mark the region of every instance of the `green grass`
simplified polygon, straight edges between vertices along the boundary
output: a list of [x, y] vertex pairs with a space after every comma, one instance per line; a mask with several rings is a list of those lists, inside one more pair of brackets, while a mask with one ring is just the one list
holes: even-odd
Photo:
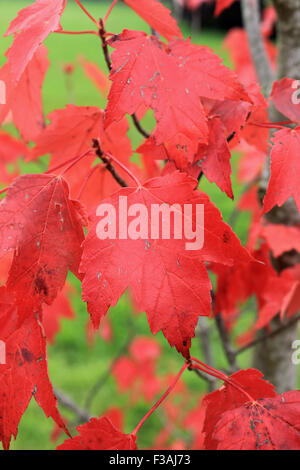
[[[49, 347], [49, 373], [54, 386], [68, 393], [82, 407], [88, 391], [103, 373], [126, 339], [128, 328], [132, 315], [126, 295], [110, 313], [114, 328], [114, 339], [112, 343], [105, 343], [99, 338], [92, 348], [87, 347], [85, 332], [87, 317], [86, 306], [80, 301], [80, 286], [74, 281], [79, 293], [71, 298], [77, 315], [75, 321], [64, 320], [55, 345]], [[93, 36], [73, 36], [53, 34], [46, 40], [51, 64], [43, 89], [44, 108], [46, 113], [58, 108], [63, 108], [69, 101], [71, 96], [74, 103], [78, 105], [90, 105], [105, 106], [104, 100], [99, 95], [97, 91], [84, 75], [77, 58], [82, 54], [88, 59], [97, 62], [104, 71], [105, 66], [99, 41]], [[47, 420], [42, 411], [33, 400], [20, 423], [18, 439], [12, 444], [12, 449], [43, 449], [54, 448], [55, 444], [49, 441], [49, 436], [53, 428], [52, 420]], [[95, 397], [92, 411], [93, 415], [99, 415], [107, 408], [113, 405], [121, 406], [126, 412], [126, 430], [132, 429], [147, 410], [147, 405], [141, 400], [132, 410], [128, 403], [129, 394], [120, 395], [117, 391], [114, 381], [111, 377]], [[148, 26], [123, 4], [116, 7], [107, 24], [108, 31], [119, 33], [123, 28], [148, 30]], [[93, 25], [75, 4], [70, 0], [63, 17], [62, 24], [65, 30], [80, 30], [91, 29]], [[210, 196], [213, 201], [221, 210], [227, 221], [236, 203], [229, 200], [216, 186], [202, 179], [201, 186]], [[164, 353], [159, 366], [160, 373], [179, 371], [182, 361], [175, 351], [170, 348], [160, 333], [158, 337], [163, 347]], [[18, 10], [29, 2], [1, 0], [0, 34], [4, 33], [10, 20], [14, 18]], [[218, 32], [204, 32], [192, 36], [193, 41], [210, 46], [228, 62], [228, 58], [222, 47], [222, 35]], [[153, 416], [146, 425], [139, 441], [141, 447], [149, 445], [159, 425], [158, 416]], [[186, 373], [184, 379], [196, 397], [205, 389], [203, 383], [192, 374]], [[146, 315], [133, 316], [134, 331], [136, 335], [149, 333]], [[104, 16], [108, 6], [106, 2], [85, 3], [95, 17]], [[218, 367], [226, 367], [217, 335], [213, 334], [214, 354]], [[245, 241], [248, 220], [247, 215], [238, 218], [235, 229], [240, 236]], [[63, 67], [69, 63], [74, 63], [76, 68], [71, 80], [71, 87], [67, 85]], [[1, 56], [11, 43], [11, 38], [5, 38], [0, 40], [0, 50]], [[201, 357], [198, 343], [194, 340], [192, 349], [195, 356]], [[23, 166], [24, 171], [39, 171], [33, 164]], [[135, 145], [141, 139], [133, 130], [131, 134]], [[236, 184], [236, 176], [232, 175], [237, 196], [241, 189]], [[183, 24], [183, 31], [186, 38], [189, 34], [188, 25]], [[246, 365], [250, 357], [246, 355], [240, 365]], [[72, 419], [75, 417], [60, 408], [65, 416]], [[250, 319], [246, 316], [242, 320], [245, 326]], [[151, 120], [147, 119], [144, 124], [149, 127]], [[234, 164], [237, 156], [233, 156]]]

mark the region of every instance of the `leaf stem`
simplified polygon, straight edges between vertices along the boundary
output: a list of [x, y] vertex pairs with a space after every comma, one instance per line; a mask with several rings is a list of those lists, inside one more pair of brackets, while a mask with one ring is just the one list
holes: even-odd
[[105, 156], [106, 154], [109, 158], [111, 160], [115, 163], [126, 172], [137, 185], [139, 187], [143, 186], [142, 185], [141, 183], [135, 175], [121, 162], [115, 157], [108, 152], [105, 152]]
[[[225, 382], [234, 387], [242, 393], [248, 398], [250, 402], [254, 402], [255, 400], [251, 395], [238, 384], [234, 382], [231, 378], [221, 372], [216, 370], [216, 369], [211, 370], [207, 370], [213, 368], [209, 368], [206, 364], [202, 363], [203, 367], [197, 364], [191, 364], [190, 367], [192, 369], [197, 369], [210, 375]], [[197, 363], [201, 363], [202, 362], [194, 358], [190, 358], [193, 360], [199, 362]]]
[[169, 395], [176, 385], [184, 371], [189, 367], [189, 363], [187, 361], [182, 367], [173, 382], [168, 388], [166, 391], [142, 419], [136, 427], [131, 434], [135, 436], [145, 422], [167, 397]]
[[79, 200], [80, 200], [85, 189], [87, 185], [89, 180], [91, 177], [95, 172], [95, 171], [99, 169], [99, 165], [101, 164], [97, 164], [96, 166], [92, 167], [87, 175], [84, 180], [80, 188], [76, 199]]
[[62, 30], [60, 31], [55, 31], [55, 33], [60, 34], [76, 35], [85, 34], [92, 34], [98, 36], [98, 32], [96, 31], [91, 30], [81, 31], [74, 31]]
[[0, 191], [0, 195], [6, 192], [9, 188], [10, 187], [6, 187], [1, 190]]
[[[76, 160], [80, 157], [76, 156], [75, 156], [52, 168], [50, 168], [42, 173], [44, 174], [48, 174], [60, 169], [61, 168], [67, 165], [75, 160]], [[89, 149], [89, 153], [91, 150], [92, 149]]]
[[[194, 357], [191, 357], [191, 360], [198, 363], [199, 364], [203, 367], [204, 367], [210, 371], [216, 374], [220, 374], [218, 375], [221, 376], [225, 378], [228, 376], [214, 368], [209, 366], [201, 361]], [[207, 372], [208, 374], [211, 372]]]
[[89, 150], [82, 154], [73, 161], [62, 171], [61, 176], [65, 174], [68, 171], [82, 159], [87, 155], [93, 151], [90, 148]]
[[97, 26], [99, 29], [99, 24], [96, 20], [86, 9], [81, 3], [79, 0], [75, 0], [75, 1], [77, 4], [83, 11]]
[[267, 123], [253, 122], [249, 123], [249, 124], [254, 126], [266, 128], [271, 129], [285, 129], [287, 125], [295, 124], [295, 122], [289, 121], [282, 121], [284, 122]]
[[103, 20], [103, 23], [104, 25], [107, 20], [112, 10], [118, 1], [119, 0], [114, 0], [111, 5]]

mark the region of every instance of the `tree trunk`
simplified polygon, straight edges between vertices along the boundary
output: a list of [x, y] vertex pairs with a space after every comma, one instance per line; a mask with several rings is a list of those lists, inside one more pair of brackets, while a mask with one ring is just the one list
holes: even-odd
[[172, 0], [173, 9], [175, 17], [176, 17], [177, 21], [181, 21], [183, 18], [184, 8], [181, 3], [177, 0]]
[[[292, 344], [298, 335], [298, 325], [296, 324], [279, 335], [264, 342], [256, 348], [254, 360], [255, 367], [262, 371], [267, 379], [274, 384], [278, 394], [296, 388], [297, 366], [292, 363]], [[278, 34], [278, 45], [279, 53], [278, 62], [277, 79], [288, 77], [297, 79], [300, 74], [300, 0], [273, 0], [278, 16], [277, 28]], [[269, 222], [276, 224], [294, 225], [300, 221], [299, 213], [292, 198], [284, 204], [281, 208], [275, 207], [267, 216]], [[274, 260], [274, 266], [279, 272], [286, 268], [298, 263], [300, 258], [298, 252], [283, 254], [279, 259]], [[271, 83], [266, 83], [271, 71], [262, 70], [266, 65], [267, 61], [254, 60], [258, 76], [262, 78], [264, 91], [270, 90]], [[268, 162], [264, 173], [260, 193], [261, 197], [265, 191], [269, 180], [270, 170]], [[272, 121], [280, 121], [283, 117], [272, 107], [269, 115]], [[245, 14], [249, 13], [249, 0], [241, 0], [244, 11], [244, 20], [246, 19]], [[277, 327], [280, 321], [277, 317], [272, 323], [273, 328]], [[252, 55], [255, 54], [254, 46], [249, 39]], [[246, 30], [250, 30], [245, 23]], [[261, 52], [262, 48], [257, 46]]]

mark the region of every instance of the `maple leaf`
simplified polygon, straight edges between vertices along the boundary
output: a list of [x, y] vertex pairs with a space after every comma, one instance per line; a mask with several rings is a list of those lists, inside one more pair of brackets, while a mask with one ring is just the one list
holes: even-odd
[[[119, 196], [125, 196], [129, 207], [134, 203], [143, 204], [151, 215], [151, 204], [179, 204], [182, 211], [184, 204], [202, 204], [204, 208], [204, 245], [202, 249], [186, 250], [187, 240], [183, 234], [182, 239], [163, 239], [151, 238], [151, 220], [147, 222], [148, 239], [112, 239], [100, 240], [97, 235], [97, 219], [91, 228], [83, 247], [83, 254], [80, 270], [84, 275], [83, 286], [83, 298], [88, 304], [88, 309], [96, 328], [110, 306], [115, 304], [129, 285], [136, 303], [142, 311], [146, 311], [151, 331], [155, 334], [162, 329], [171, 346], [175, 346], [186, 358], [189, 354], [189, 349], [199, 315], [210, 315], [210, 292], [211, 286], [204, 263], [206, 261], [217, 261], [221, 263], [231, 265], [235, 262], [247, 263], [251, 258], [247, 251], [243, 249], [230, 227], [223, 223], [219, 212], [210, 202], [206, 195], [194, 190], [197, 181], [182, 173], [174, 172], [162, 177], [155, 178], [146, 182], [144, 186], [136, 188], [124, 188], [105, 201], [115, 207], [117, 221], [119, 216]], [[203, 225], [198, 221], [198, 228]]]
[[277, 224], [269, 224], [262, 228], [262, 235], [265, 239], [273, 252], [276, 258], [285, 252], [293, 250], [300, 252], [300, 228], [296, 227], [288, 226]]
[[219, 118], [210, 119], [209, 126], [209, 138], [208, 145], [199, 145], [198, 151], [195, 157], [195, 164], [205, 175], [209, 181], [216, 183], [219, 188], [227, 194], [227, 196], [233, 199], [233, 194], [230, 175], [231, 175], [231, 167], [230, 163], [231, 155], [227, 142], [224, 130], [224, 127]]
[[21, 10], [18, 15], [11, 23], [4, 36], [15, 34], [15, 38], [11, 47], [7, 52], [8, 61], [10, 66], [11, 80], [14, 82], [18, 81], [38, 48], [51, 32], [61, 29], [60, 22], [60, 17], [66, 5], [66, 0], [36, 0], [36, 2]]
[[214, 100], [229, 100], [238, 101], [242, 100], [251, 104], [251, 100], [244, 88], [238, 80], [236, 74], [222, 63], [222, 61], [209, 47], [192, 44], [190, 39], [185, 40], [175, 40], [168, 44], [168, 49], [169, 53], [175, 60], [182, 72], [184, 79], [184, 84], [191, 93], [193, 90], [201, 97], [210, 98]]
[[176, 37], [182, 37], [182, 34], [179, 28], [175, 19], [171, 15], [171, 11], [163, 5], [157, 0], [122, 0], [130, 7], [156, 31], [168, 40], [170, 40]]
[[126, 113], [131, 114], [135, 113], [143, 104], [154, 110], [154, 115], [157, 123], [153, 138], [156, 145], [164, 143], [169, 147], [179, 150], [183, 160], [192, 162], [199, 143], [207, 144], [208, 130], [206, 114], [200, 101], [200, 97], [213, 98], [217, 100], [230, 99], [240, 101], [251, 101], [232, 71], [222, 65], [221, 60], [205, 47], [193, 45], [188, 41], [177, 40], [165, 47], [155, 36], [148, 37], [145, 33], [125, 30], [121, 34], [112, 38], [109, 42], [115, 49], [112, 55], [112, 71], [109, 78], [113, 81], [109, 95], [105, 118], [105, 128], [114, 120], [120, 120]]
[[112, 38], [109, 42], [115, 49], [112, 55], [112, 71], [109, 78], [113, 81], [108, 98], [108, 104], [106, 108], [104, 125], [106, 129], [114, 121], [119, 121], [126, 113], [133, 114], [144, 104], [148, 107], [153, 109], [157, 124], [153, 136], [157, 144], [173, 139], [175, 145], [182, 136], [186, 139], [187, 153], [192, 154], [196, 152], [198, 141], [207, 141], [207, 127], [205, 114], [199, 99], [191, 93], [185, 85], [185, 78], [175, 59], [166, 53], [155, 36], [148, 36], [143, 32], [124, 30], [122, 34]]
[[58, 165], [66, 160], [66, 156], [70, 158], [78, 156], [90, 148], [92, 144], [92, 138], [99, 138], [100, 125], [102, 118], [102, 112], [98, 107], [81, 106], [77, 106], [70, 104], [63, 109], [56, 110], [50, 113], [47, 117], [51, 122], [36, 139], [36, 145], [33, 151], [33, 158], [50, 153], [51, 153], [53, 158], [50, 167]]
[[32, 58], [28, 63], [17, 84], [12, 81], [11, 76], [10, 64], [6, 63], [0, 70], [0, 79], [6, 84], [6, 104], [0, 106], [0, 124], [6, 119], [10, 111], [11, 111], [14, 124], [20, 132], [25, 141], [34, 140], [41, 131], [44, 126], [44, 120], [42, 108], [42, 102], [41, 89], [45, 75], [49, 66], [49, 62], [47, 56], [47, 51], [44, 46], [40, 46], [35, 53]]
[[32, 175], [28, 174], [18, 177], [8, 189], [6, 198], [0, 202], [0, 228], [1, 232], [0, 245], [0, 257], [10, 251], [14, 250], [14, 256], [7, 283], [8, 288], [15, 292], [21, 303], [25, 297], [28, 301], [28, 309], [39, 306], [42, 301], [51, 304], [63, 286], [69, 269], [78, 277], [78, 267], [81, 256], [81, 244], [84, 238], [83, 226], [86, 222], [83, 208], [79, 202], [70, 200], [68, 186], [63, 178], [50, 175], [36, 174]]
[[[300, 131], [299, 126], [294, 129], [287, 128], [276, 132], [272, 138], [273, 146], [271, 152], [271, 175], [264, 201], [264, 213], [269, 212], [275, 205], [282, 206], [289, 197], [293, 197], [298, 208], [300, 211], [300, 195], [297, 175], [300, 169], [299, 160], [297, 157], [297, 149], [299, 145]], [[293, 121], [300, 121], [300, 116], [299, 105], [297, 96], [293, 96], [297, 93], [298, 82], [288, 78], [284, 78], [280, 81], [274, 83], [271, 95], [272, 100], [279, 111]]]
[[219, 450], [300, 450], [300, 391], [290, 391], [273, 398], [262, 398], [258, 399], [254, 402], [245, 403], [242, 407], [225, 412], [216, 425], [214, 433], [214, 438], [218, 443], [215, 449]]
[[300, 108], [298, 94], [298, 81], [290, 78], [283, 78], [282, 80], [274, 82], [271, 94], [271, 98], [273, 102], [276, 107], [282, 114], [286, 116], [292, 121], [300, 122]]
[[132, 434], [125, 434], [118, 430], [107, 417], [102, 417], [98, 419], [93, 418], [87, 423], [76, 427], [80, 435], [67, 440], [61, 445], [57, 447], [57, 450], [137, 450], [136, 440], [136, 436]]
[[282, 129], [275, 133], [272, 139], [273, 145], [271, 152], [271, 176], [263, 203], [263, 207], [264, 213], [269, 212], [275, 205], [282, 206], [292, 195], [298, 208], [300, 211], [300, 189], [298, 176], [300, 172], [300, 165], [298, 155], [298, 150], [300, 142], [300, 127], [293, 129]]
[[[33, 159], [45, 154], [51, 153], [50, 170], [66, 162], [66, 155], [70, 158], [79, 156], [91, 148], [93, 139], [100, 139], [102, 151], [111, 153], [129, 168], [133, 168], [135, 174], [139, 174], [137, 165], [130, 162], [132, 151], [131, 143], [127, 135], [129, 127], [126, 118], [122, 119], [118, 122], [113, 122], [107, 129], [103, 129], [103, 111], [96, 107], [91, 107], [68, 105], [64, 109], [56, 110], [48, 115], [51, 122], [44, 130], [36, 140], [36, 146], [33, 150]], [[119, 188], [118, 184], [107, 170], [105, 164], [100, 164], [91, 177], [90, 172], [97, 156], [92, 150], [89, 156], [87, 155], [66, 173], [65, 177], [69, 184], [71, 196], [76, 198], [81, 190], [83, 181], [88, 178], [86, 188], [82, 195], [81, 201], [90, 209], [97, 205], [101, 199], [108, 196]], [[126, 178], [126, 173], [121, 169], [119, 173], [121, 177]], [[79, 173], [81, 177], [77, 178]]]
[[[215, 427], [226, 411], [233, 410], [249, 402], [249, 397], [239, 389], [226, 382], [221, 388], [205, 396], [200, 407], [204, 407], [205, 417], [203, 420], [203, 427], [202, 431], [205, 435], [204, 449], [208, 450], [212, 450], [216, 448], [218, 444], [214, 433]], [[273, 385], [262, 379], [263, 374], [257, 370], [252, 369], [238, 371], [228, 378], [239, 386], [246, 392], [252, 396], [254, 400], [261, 398], [271, 398], [276, 396]]]
[[57, 409], [57, 402], [49, 379], [46, 356], [46, 340], [42, 332], [41, 326], [37, 316], [33, 316], [18, 326], [18, 314], [12, 296], [4, 288], [0, 288], [1, 321], [0, 326], [0, 337], [6, 346], [6, 363], [0, 366], [1, 401], [0, 406], [0, 440], [2, 440], [4, 449], [8, 449], [13, 435], [16, 439], [20, 420], [33, 395], [39, 406], [44, 410], [47, 417], [51, 416], [60, 428], [69, 434]]

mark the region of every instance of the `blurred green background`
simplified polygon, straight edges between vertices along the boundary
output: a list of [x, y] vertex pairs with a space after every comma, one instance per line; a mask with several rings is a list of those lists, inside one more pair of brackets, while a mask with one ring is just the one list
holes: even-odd
[[[108, 313], [112, 320], [114, 337], [112, 342], [106, 342], [97, 336], [93, 347], [87, 346], [86, 333], [87, 314], [85, 304], [81, 301], [79, 283], [71, 278], [77, 293], [72, 295], [72, 303], [76, 312], [76, 321], [63, 320], [61, 330], [54, 345], [48, 348], [50, 378], [54, 386], [68, 394], [80, 406], [84, 406], [89, 391], [107, 369], [114, 358], [127, 340], [129, 328], [133, 330], [133, 335], [150, 334], [145, 314], [133, 316], [130, 303], [125, 295], [116, 307]], [[51, 64], [43, 89], [45, 113], [65, 106], [71, 98], [75, 104], [105, 106], [105, 102], [91, 82], [87, 79], [78, 63], [78, 58], [81, 54], [87, 59], [98, 63], [102, 70], [106, 71], [99, 40], [93, 35], [72, 36], [59, 34], [53, 34], [46, 40]], [[54, 426], [52, 421], [47, 419], [33, 399], [21, 421], [17, 440], [12, 445], [12, 449], [51, 449], [64, 440], [65, 436], [61, 436], [56, 444], [48, 440]], [[132, 408], [129, 394], [119, 394], [114, 379], [111, 375], [95, 397], [91, 411], [94, 416], [98, 416], [109, 407], [117, 405], [125, 412], [127, 432], [132, 430], [150, 407], [142, 399]], [[125, 5], [120, 2], [114, 9], [106, 25], [109, 32], [118, 33], [124, 28], [149, 31], [149, 27], [133, 12]], [[191, 35], [194, 42], [209, 46], [230, 65], [227, 53], [222, 47], [223, 35], [218, 31], [203, 31], [192, 35], [187, 23], [181, 25], [185, 37]], [[73, 1], [70, 0], [61, 20], [64, 30], [79, 30], [92, 29], [93, 25]], [[158, 365], [158, 374], [175, 373], [180, 369], [183, 361], [176, 352], [169, 347], [161, 333], [156, 336], [163, 348], [163, 353]], [[235, 205], [215, 185], [203, 180], [200, 188], [205, 190], [222, 212], [224, 219], [228, 221]], [[0, 31], [2, 35], [19, 10], [30, 3], [25, 1], [0, 0], [1, 13], [0, 20]], [[140, 448], [149, 447], [161, 426], [158, 411], [148, 420], [139, 436], [138, 443]], [[200, 394], [206, 390], [206, 384], [193, 373], [185, 372], [183, 380], [192, 391], [192, 401], [185, 406], [190, 407]], [[220, 346], [217, 331], [212, 336], [214, 357], [218, 368], [228, 367]], [[82, 2], [96, 18], [103, 17], [108, 9], [110, 2]], [[243, 242], [246, 238], [248, 221], [247, 213], [237, 217], [234, 228]], [[0, 44], [1, 55], [0, 66], [4, 63], [3, 54], [11, 42], [11, 38], [2, 38]], [[250, 306], [241, 319], [239, 328], [244, 330], [252, 315]], [[196, 337], [193, 341], [192, 353], [201, 359], [201, 350], [199, 341]], [[75, 64], [75, 71], [67, 80], [63, 69], [65, 64]], [[240, 367], [249, 366], [249, 352], [239, 358]], [[39, 167], [33, 164], [23, 164], [24, 172], [40, 171]], [[133, 128], [130, 132], [134, 146], [140, 142], [140, 137]], [[72, 421], [75, 416], [60, 405], [61, 413]], [[233, 179], [236, 199], [242, 189], [236, 183], [235, 173]], [[147, 117], [144, 125], [149, 128], [151, 121]], [[238, 156], [233, 155], [233, 168]]]

